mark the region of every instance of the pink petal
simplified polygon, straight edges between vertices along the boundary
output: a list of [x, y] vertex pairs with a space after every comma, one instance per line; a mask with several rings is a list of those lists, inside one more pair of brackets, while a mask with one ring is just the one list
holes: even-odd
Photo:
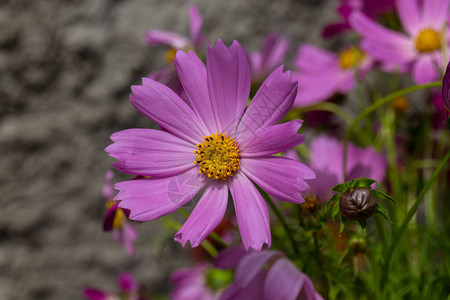
[[143, 78], [143, 85], [131, 87], [133, 95], [130, 95], [130, 100], [137, 110], [157, 123], [166, 130], [177, 136], [194, 144], [201, 142], [203, 135], [208, 133], [197, 116], [187, 104], [176, 94], [169, 88], [162, 84], [147, 78]]
[[258, 274], [266, 271], [263, 267], [276, 255], [280, 256], [282, 254], [277, 251], [262, 251], [258, 253], [250, 253], [242, 259], [239, 263], [235, 272], [234, 282], [239, 286], [245, 286], [251, 283]]
[[267, 73], [271, 72], [282, 63], [283, 59], [284, 59], [289, 48], [290, 43], [288, 39], [285, 38], [274, 32], [270, 32], [266, 37], [263, 44], [263, 50], [262, 54], [263, 68], [264, 72]]
[[218, 131], [216, 121], [215, 122], [213, 107], [209, 98], [207, 81], [206, 68], [203, 63], [194, 52], [185, 53], [184, 51], [179, 50], [176, 55], [174, 62], [178, 75], [188, 99], [188, 103], [194, 112], [198, 115], [200, 120], [202, 120], [210, 134], [211, 133]]
[[295, 60], [295, 66], [301, 71], [319, 70], [320, 71], [330, 68], [332, 66], [337, 66], [338, 60], [337, 55], [328, 51], [310, 44], [304, 44], [299, 47], [297, 53]]
[[283, 72], [283, 66], [281, 66], [273, 71], [260, 87], [243, 116], [238, 128], [237, 135], [238, 139], [242, 139], [257, 132], [257, 131], [269, 126], [277, 124], [286, 114], [290, 109], [294, 101], [297, 90], [297, 83], [290, 80], [290, 72]]
[[174, 237], [175, 241], [181, 243], [184, 247], [188, 240], [190, 242], [192, 247], [197, 247], [217, 226], [222, 220], [226, 210], [228, 199], [228, 186], [222, 182], [213, 182], [208, 185], [205, 192], [192, 212], [188, 219]]
[[156, 46], [163, 45], [167, 45], [175, 49], [179, 49], [188, 48], [189, 42], [186, 37], [185, 37], [173, 32], [160, 30], [149, 30], [146, 34], [145, 39], [148, 44]]
[[294, 106], [297, 107], [304, 107], [313, 105], [327, 100], [340, 90], [339, 80], [341, 76], [341, 69], [331, 67], [323, 69], [325, 72], [321, 74], [311, 74], [307, 73], [303, 74], [297, 73], [293, 73], [292, 78], [298, 81], [298, 88]]
[[259, 79], [264, 76], [263, 67], [263, 60], [262, 53], [258, 52], [247, 52], [247, 57], [249, 61], [251, 70], [252, 78], [253, 81], [256, 81], [255, 78]]
[[413, 80], [418, 84], [425, 84], [437, 80], [439, 76], [435, 64], [431, 55], [421, 55], [413, 65], [412, 74]]
[[323, 30], [322, 33], [322, 37], [327, 38], [333, 37], [334, 36], [344, 31], [350, 30], [350, 27], [348, 23], [346, 22], [340, 22], [336, 23], [331, 23], [326, 26]]
[[303, 274], [303, 283], [298, 299], [301, 300], [323, 300], [323, 299], [315, 290], [313, 283], [309, 277]]
[[239, 286], [234, 282], [229, 285], [221, 296], [219, 300], [258, 300], [263, 299], [264, 295], [264, 290], [263, 288], [264, 284], [264, 280], [266, 276], [266, 272], [260, 272], [254, 279], [251, 283], [246, 286]]
[[366, 16], [363, 13], [357, 12], [351, 14], [349, 21], [353, 29], [359, 33], [365, 38], [369, 39], [391, 49], [401, 50], [408, 51], [414, 51], [413, 46], [413, 41], [409, 38], [401, 33], [395, 32], [386, 28], [371, 20]]
[[262, 157], [258, 158], [245, 158], [241, 159], [241, 169], [251, 180], [268, 193], [279, 200], [297, 203], [302, 203], [305, 201], [299, 192], [306, 191], [309, 187], [305, 180], [306, 179], [314, 179], [315, 175], [313, 171], [305, 165], [297, 161], [282, 157]]
[[405, 48], [388, 47], [380, 43], [369, 38], [364, 38], [361, 43], [362, 50], [369, 54], [374, 58], [388, 64], [395, 64], [399, 65], [400, 69], [404, 69], [404, 65], [405, 65], [411, 62], [415, 59], [416, 55], [413, 44], [411, 42], [411, 47], [407, 49]]
[[228, 49], [219, 38], [214, 47], [207, 46], [207, 77], [209, 93], [219, 131], [233, 136], [248, 100], [250, 89], [250, 81], [251, 79], [249, 65], [244, 50], [236, 40]]
[[130, 292], [137, 291], [138, 289], [138, 284], [134, 278], [130, 273], [126, 272], [123, 272], [119, 275], [118, 280], [118, 285], [121, 291], [126, 292]]
[[298, 134], [297, 133], [302, 125], [303, 121], [299, 120], [295, 120], [284, 123], [271, 126], [258, 131], [253, 135], [249, 136], [244, 140], [242, 142], [238, 141], [239, 148], [241, 153], [241, 157], [248, 157], [267, 156], [286, 151], [304, 142], [306, 136]]
[[196, 168], [176, 176], [159, 179], [149, 179], [145, 178], [121, 182], [116, 184], [115, 187], [119, 192], [115, 199], [121, 199], [119, 207], [130, 211], [130, 219], [138, 221], [150, 221], [171, 213], [184, 205], [192, 199], [201, 189], [205, 185], [204, 176], [199, 174]]
[[243, 244], [246, 250], [252, 249], [258, 252], [262, 249], [263, 245], [266, 244], [270, 247], [271, 243], [270, 222], [269, 212], [266, 203], [254, 185], [245, 175], [238, 171], [233, 177], [229, 185], [235, 208], [238, 225], [240, 231]]
[[94, 288], [87, 288], [83, 290], [83, 297], [89, 300], [113, 300], [118, 298], [116, 296], [102, 291]]
[[114, 196], [114, 192], [113, 187], [112, 180], [114, 176], [114, 174], [112, 170], [108, 170], [105, 174], [104, 180], [104, 184], [102, 188], [102, 194], [107, 200], [111, 200]]
[[164, 131], [151, 129], [129, 129], [114, 133], [110, 138], [115, 142], [104, 150], [112, 157], [120, 160], [111, 164], [124, 173], [161, 178], [177, 175], [194, 167], [194, 162], [197, 155], [192, 152], [197, 148], [184, 140]]
[[201, 28], [202, 26], [203, 20], [197, 6], [193, 4], [189, 6], [190, 26], [190, 37], [196, 49], [197, 48], [199, 47], [203, 39], [201, 32]]
[[266, 277], [264, 287], [264, 300], [295, 300], [299, 294], [301, 288], [303, 284], [305, 275], [302, 274], [289, 260], [285, 258], [281, 258], [271, 267]]
[[[396, 0], [397, 12], [401, 22], [404, 28], [411, 36], [415, 36], [419, 31], [422, 24], [421, 23], [419, 12], [419, 5], [417, 0]], [[426, 2], [430, 0], [423, 1]]]
[[124, 222], [121, 229], [115, 230], [113, 231], [114, 237], [115, 240], [120, 243], [124, 246], [126, 251], [129, 256], [133, 256], [135, 252], [134, 246], [133, 242], [137, 239], [138, 235], [137, 229], [132, 225], [127, 222]]
[[432, 27], [437, 30], [441, 30], [443, 25], [445, 22], [448, 15], [450, 0], [424, 0], [423, 3], [423, 26], [428, 27]]
[[214, 266], [215, 268], [226, 269], [236, 269], [241, 259], [247, 255], [248, 254], [246, 250], [241, 245], [233, 247], [232, 247], [221, 251], [214, 259]]
[[116, 201], [107, 211], [104, 217], [103, 224], [103, 230], [107, 232], [111, 231], [113, 229], [113, 225], [114, 219], [115, 218], [119, 202], [120, 201]]

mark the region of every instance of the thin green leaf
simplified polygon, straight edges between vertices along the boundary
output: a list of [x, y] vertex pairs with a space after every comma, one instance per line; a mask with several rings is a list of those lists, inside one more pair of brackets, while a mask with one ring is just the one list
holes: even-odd
[[332, 220], [335, 221], [335, 216], [340, 213], [339, 205], [340, 203], [338, 200], [334, 205], [332, 211], [331, 216], [332, 214]]
[[376, 198], [381, 199], [386, 199], [391, 201], [397, 205], [398, 205], [398, 202], [392, 197], [378, 190], [370, 190], [371, 192]]
[[371, 185], [375, 183], [377, 183], [377, 181], [369, 178], [363, 177], [356, 179], [358, 180], [358, 184], [357, 187], [360, 188], [370, 188]]
[[340, 192], [344, 192], [348, 189], [346, 185], [347, 184], [339, 184], [335, 186], [330, 190], [330, 195], [332, 195], [332, 191]]
[[387, 212], [383, 206], [379, 203], [377, 202], [376, 206], [376, 210], [375, 213], [379, 214], [381, 216], [385, 219], [390, 223], [393, 224], [392, 220], [389, 217]]
[[340, 222], [340, 226], [339, 237], [341, 237], [343, 230], [344, 230], [345, 224], [347, 220], [341, 213]]
[[327, 202], [325, 206], [325, 213], [326, 215], [329, 208], [329, 206], [333, 205], [335, 202], [336, 201], [340, 201], [341, 195], [340, 193], [336, 193], [338, 194], [334, 194]]

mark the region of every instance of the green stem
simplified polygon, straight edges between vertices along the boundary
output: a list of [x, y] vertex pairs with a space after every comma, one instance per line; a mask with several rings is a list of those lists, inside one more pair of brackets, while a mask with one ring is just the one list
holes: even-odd
[[406, 229], [409, 222], [415, 214], [420, 204], [426, 193], [429, 189], [438, 176], [441, 171], [444, 167], [450, 158], [450, 152], [447, 152], [446, 156], [442, 160], [430, 178], [422, 189], [413, 205], [409, 210], [403, 222], [400, 227], [396, 232], [392, 242], [387, 252], [386, 257], [386, 261], [383, 267], [382, 285], [383, 287], [388, 278], [388, 274], [391, 259], [396, 246], [399, 240]]
[[441, 86], [442, 82], [434, 82], [422, 85], [409, 87], [387, 95], [374, 103], [361, 112], [351, 123], [345, 133], [344, 140], [343, 163], [343, 167], [344, 181], [346, 181], [347, 177], [346, 167], [347, 163], [348, 142], [349, 142], [351, 134], [360, 121], [362, 120], [378, 108], [388, 103], [396, 98], [404, 95], [418, 90]]
[[290, 241], [293, 250], [297, 258], [301, 258], [300, 256], [300, 252], [296, 242], [294, 239], [285, 219], [278, 207], [275, 204], [270, 197], [266, 192], [259, 188], [259, 190], [261, 194], [277, 217], [280, 222]]

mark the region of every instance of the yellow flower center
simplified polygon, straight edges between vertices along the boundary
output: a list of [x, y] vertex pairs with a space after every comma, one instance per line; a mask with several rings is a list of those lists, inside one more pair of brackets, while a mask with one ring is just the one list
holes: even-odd
[[404, 114], [407, 110], [409, 107], [409, 101], [406, 97], [402, 96], [400, 96], [396, 98], [391, 102], [391, 106], [395, 111], [396, 112], [400, 114]]
[[339, 63], [342, 69], [347, 69], [356, 67], [361, 61], [364, 57], [365, 56], [364, 52], [359, 49], [355, 47], [351, 47], [344, 50], [339, 54]]
[[435, 30], [430, 28], [427, 28], [420, 31], [416, 39], [416, 50], [422, 53], [431, 52], [437, 50], [441, 48], [441, 37], [439, 32]]
[[[113, 228], [116, 229], [120, 229], [122, 226], [123, 221], [124, 217], [124, 213], [122, 209], [118, 207], [114, 216], [113, 223]], [[115, 203], [115, 201], [109, 201], [106, 203], [107, 209], [108, 209], [112, 207]]]
[[173, 63], [173, 57], [175, 56], [178, 49], [170, 48], [166, 51], [166, 52], [164, 56], [166, 61], [169, 63]]
[[228, 137], [223, 133], [220, 134], [216, 132], [216, 133], [209, 136], [204, 136], [202, 144], [197, 144], [197, 149], [193, 152], [198, 155], [194, 163], [199, 165], [199, 173], [207, 175], [209, 178], [218, 179], [222, 181], [226, 180], [229, 176], [233, 176], [233, 173], [239, 169], [240, 161], [240, 156], [239, 149], [234, 139]]

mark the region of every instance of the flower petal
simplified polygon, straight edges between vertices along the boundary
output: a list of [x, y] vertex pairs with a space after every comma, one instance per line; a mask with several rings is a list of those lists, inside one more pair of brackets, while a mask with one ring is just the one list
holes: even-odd
[[261, 188], [274, 197], [280, 200], [296, 203], [302, 203], [305, 201], [299, 192], [306, 191], [309, 187], [305, 180], [306, 179], [315, 179], [315, 174], [311, 169], [302, 163], [282, 157], [261, 157], [257, 158], [243, 158], [241, 161], [241, 168], [244, 173]]
[[407, 51], [412, 49], [412, 40], [406, 36], [400, 33], [387, 29], [371, 20], [366, 16], [363, 13], [357, 12], [351, 14], [349, 21], [353, 29], [359, 33], [365, 38], [372, 40], [382, 45], [382, 46], [394, 49], [403, 50]]
[[115, 187], [119, 192], [115, 199], [120, 201], [119, 207], [130, 211], [129, 219], [140, 221], [150, 221], [171, 213], [184, 205], [192, 199], [202, 188], [205, 184], [204, 177], [198, 173], [197, 169], [192, 169], [188, 171], [173, 177], [158, 179], [149, 179], [145, 178], [121, 182], [116, 184]]
[[399, 69], [404, 69], [403, 65], [407, 64], [414, 60], [416, 56], [416, 53], [413, 47], [412, 42], [409, 48], [394, 47], [386, 47], [385, 45], [373, 40], [365, 38], [361, 41], [361, 46], [362, 50], [371, 55], [372, 57], [381, 61], [384, 63], [393, 64], [399, 65]]
[[412, 70], [412, 77], [416, 84], [425, 84], [433, 81], [438, 79], [438, 71], [437, 71], [431, 55], [421, 55], [414, 64]]
[[269, 212], [266, 203], [254, 185], [245, 175], [238, 171], [233, 177], [229, 185], [235, 208], [238, 225], [240, 231], [243, 244], [246, 250], [252, 249], [258, 252], [262, 249], [263, 245], [266, 244], [270, 247], [271, 243], [270, 222]]
[[333, 53], [320, 48], [313, 45], [307, 44], [299, 46], [295, 60], [295, 66], [301, 71], [307, 71], [316, 70], [323, 72], [324, 68], [327, 69], [333, 66], [337, 65], [338, 60], [337, 55]]
[[270, 259], [276, 255], [281, 256], [281, 253], [277, 251], [262, 251], [258, 253], [250, 253], [242, 259], [239, 263], [235, 272], [234, 282], [239, 286], [245, 286], [249, 284], [260, 272], [267, 272], [263, 267], [268, 263]]
[[441, 30], [443, 25], [445, 22], [449, 11], [449, 7], [450, 1], [448, 0], [427, 0], [423, 2], [423, 25], [426, 26], [433, 27], [434, 29]]
[[266, 37], [264, 41], [263, 46], [262, 59], [264, 72], [271, 72], [280, 65], [285, 57], [290, 45], [290, 41], [275, 32], [270, 32]]
[[132, 225], [127, 222], [124, 222], [121, 229], [113, 231], [114, 237], [116, 241], [124, 245], [126, 251], [129, 256], [133, 256], [135, 252], [134, 246], [133, 242], [137, 239], [138, 235], [137, 229]]
[[83, 290], [83, 295], [86, 299], [93, 300], [102, 300], [117, 299], [116, 296], [102, 291], [95, 288], [87, 288]]
[[196, 49], [197, 48], [198, 48], [203, 40], [203, 37], [201, 33], [201, 29], [203, 21], [203, 20], [200, 13], [198, 7], [193, 4], [189, 6], [190, 26], [190, 37]]
[[241, 259], [249, 253], [243, 248], [244, 247], [240, 245], [234, 247], [228, 248], [220, 252], [214, 259], [214, 266], [215, 268], [226, 269], [236, 269]]
[[157, 123], [166, 130], [177, 136], [194, 144], [201, 142], [202, 138], [207, 132], [199, 119], [189, 106], [174, 92], [169, 88], [162, 84], [147, 78], [143, 78], [143, 85], [131, 87], [133, 95], [130, 95], [130, 100], [137, 110]]
[[207, 46], [207, 73], [208, 89], [219, 131], [233, 136], [248, 100], [250, 89], [250, 81], [251, 79], [249, 65], [244, 50], [236, 40], [228, 49], [219, 38], [214, 47]]
[[176, 55], [176, 59], [174, 61], [178, 76], [182, 84], [188, 100], [188, 103], [192, 109], [199, 117], [211, 134], [212, 133], [218, 131], [213, 109], [209, 96], [206, 72], [206, 67], [194, 52], [185, 53], [184, 51], [179, 50]]
[[[420, 29], [421, 23], [419, 12], [419, 6], [417, 0], [396, 0], [397, 13], [402, 24], [404, 28], [411, 36], [415, 36], [421, 28]], [[426, 0], [425, 3], [430, 0]]]
[[281, 258], [271, 267], [266, 277], [264, 287], [264, 300], [295, 300], [299, 294], [301, 288], [304, 282], [305, 275], [300, 272], [289, 260], [285, 258]]
[[189, 43], [188, 39], [183, 36], [173, 32], [161, 30], [149, 30], [146, 34], [145, 39], [148, 44], [156, 46], [167, 45], [175, 49], [182, 49], [188, 47]]
[[305, 136], [297, 133], [303, 122], [302, 120], [293, 120], [288, 122], [267, 127], [250, 136], [246, 137], [242, 142], [238, 141], [239, 148], [241, 153], [241, 157], [248, 157], [267, 156], [286, 151], [304, 142]]
[[134, 278], [130, 273], [126, 272], [122, 272], [119, 276], [118, 279], [118, 285], [120, 289], [120, 291], [125, 292], [130, 292], [137, 291], [138, 289], [138, 284]]
[[257, 131], [269, 126], [277, 124], [286, 114], [292, 106], [297, 92], [297, 82], [290, 81], [290, 72], [283, 72], [283, 66], [280, 66], [270, 74], [268, 78], [263, 83], [257, 92], [246, 111], [239, 125], [238, 130], [236, 135], [238, 139], [242, 139], [257, 132]]
[[212, 182], [207, 187], [205, 192], [187, 220], [182, 227], [176, 234], [174, 238], [177, 242], [181, 243], [184, 247], [187, 242], [190, 241], [192, 247], [197, 247], [217, 226], [223, 218], [226, 210], [228, 199], [228, 186], [222, 182]]
[[159, 130], [149, 129], [129, 129], [114, 133], [110, 138], [115, 142], [105, 149], [111, 157], [120, 160], [111, 164], [124, 173], [161, 178], [177, 175], [194, 167], [194, 163], [196, 156], [193, 152], [196, 148], [191, 144], [182, 139], [175, 136], [170, 133]]
[[264, 284], [264, 280], [266, 276], [266, 272], [260, 272], [254, 279], [251, 283], [246, 286], [239, 286], [234, 282], [230, 284], [219, 298], [221, 300], [258, 300], [263, 299], [264, 295], [264, 290], [263, 288]]

